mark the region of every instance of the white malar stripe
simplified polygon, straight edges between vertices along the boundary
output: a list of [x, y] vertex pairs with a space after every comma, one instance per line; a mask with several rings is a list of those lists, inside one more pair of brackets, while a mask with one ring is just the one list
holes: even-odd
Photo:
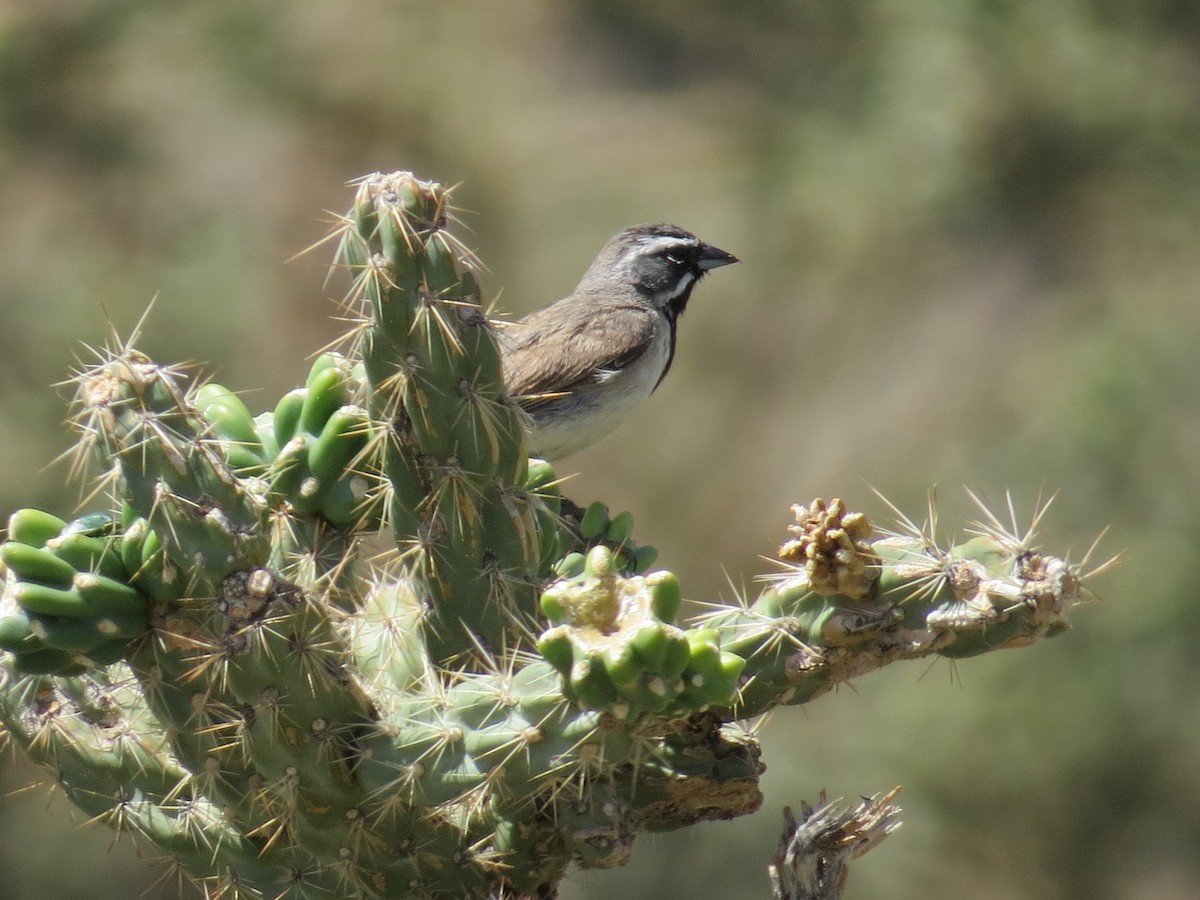
[[696, 279], [695, 273], [689, 271], [685, 271], [673, 291], [668, 294], [665, 299], [668, 301], [673, 300], [680, 296], [693, 285]]

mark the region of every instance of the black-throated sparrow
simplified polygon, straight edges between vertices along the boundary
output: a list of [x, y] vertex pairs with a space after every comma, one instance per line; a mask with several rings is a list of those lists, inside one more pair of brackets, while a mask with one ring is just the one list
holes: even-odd
[[677, 318], [684, 311], [696, 282], [710, 269], [738, 262], [736, 257], [702, 241], [688, 231], [666, 223], [637, 225], [623, 229], [606, 243], [571, 295], [504, 327], [500, 339], [506, 387], [533, 419], [529, 452], [550, 459], [562, 459], [600, 440], [659, 385], [670, 367], [675, 353]]

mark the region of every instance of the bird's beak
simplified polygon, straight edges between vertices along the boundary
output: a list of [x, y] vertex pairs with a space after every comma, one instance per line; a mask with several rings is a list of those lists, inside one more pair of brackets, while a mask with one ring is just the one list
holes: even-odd
[[709, 244], [702, 244], [696, 262], [699, 269], [703, 271], [739, 262], [738, 258], [727, 252]]

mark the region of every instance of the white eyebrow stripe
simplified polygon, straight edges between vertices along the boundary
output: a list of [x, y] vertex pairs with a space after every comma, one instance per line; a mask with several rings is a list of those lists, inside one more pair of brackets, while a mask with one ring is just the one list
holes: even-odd
[[659, 235], [654, 235], [640, 239], [638, 246], [640, 251], [644, 253], [651, 253], [670, 248], [693, 249], [699, 245], [697, 239]]

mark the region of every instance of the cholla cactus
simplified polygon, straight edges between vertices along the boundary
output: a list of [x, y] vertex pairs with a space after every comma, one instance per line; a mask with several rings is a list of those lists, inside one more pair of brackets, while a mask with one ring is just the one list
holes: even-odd
[[[798, 506], [776, 573], [758, 598], [679, 622], [683, 592], [675, 575], [647, 570], [655, 551], [632, 543], [631, 520], [594, 503], [583, 512], [559, 496], [553, 469], [525, 454], [522, 415], [501, 382], [497, 334], [482, 310], [469, 256], [450, 234], [446, 192], [405, 172], [365, 177], [341, 226], [339, 259], [354, 279], [345, 310], [356, 323], [339, 352], [318, 356], [303, 385], [256, 418], [232, 391], [215, 384], [188, 385], [183, 374], [122, 345], [79, 374], [75, 415], [82, 455], [98, 462], [107, 509], [69, 521], [29, 508], [13, 513], [0, 555], [7, 570], [0, 616], [0, 716], [10, 738], [48, 768], [69, 798], [93, 818], [150, 842], [212, 897], [550, 897], [569, 866], [612, 867], [628, 861], [638, 832], [742, 815], [758, 808], [759, 744], [737, 724], [778, 705], [804, 703], [845, 680], [894, 660], [928, 655], [961, 656], [1025, 644], [1059, 632], [1082, 591], [1077, 569], [996, 526], [955, 547], [941, 548], [919, 529], [877, 537], [864, 517], [835, 502]], [[395, 551], [381, 558], [363, 540], [389, 532]]]

